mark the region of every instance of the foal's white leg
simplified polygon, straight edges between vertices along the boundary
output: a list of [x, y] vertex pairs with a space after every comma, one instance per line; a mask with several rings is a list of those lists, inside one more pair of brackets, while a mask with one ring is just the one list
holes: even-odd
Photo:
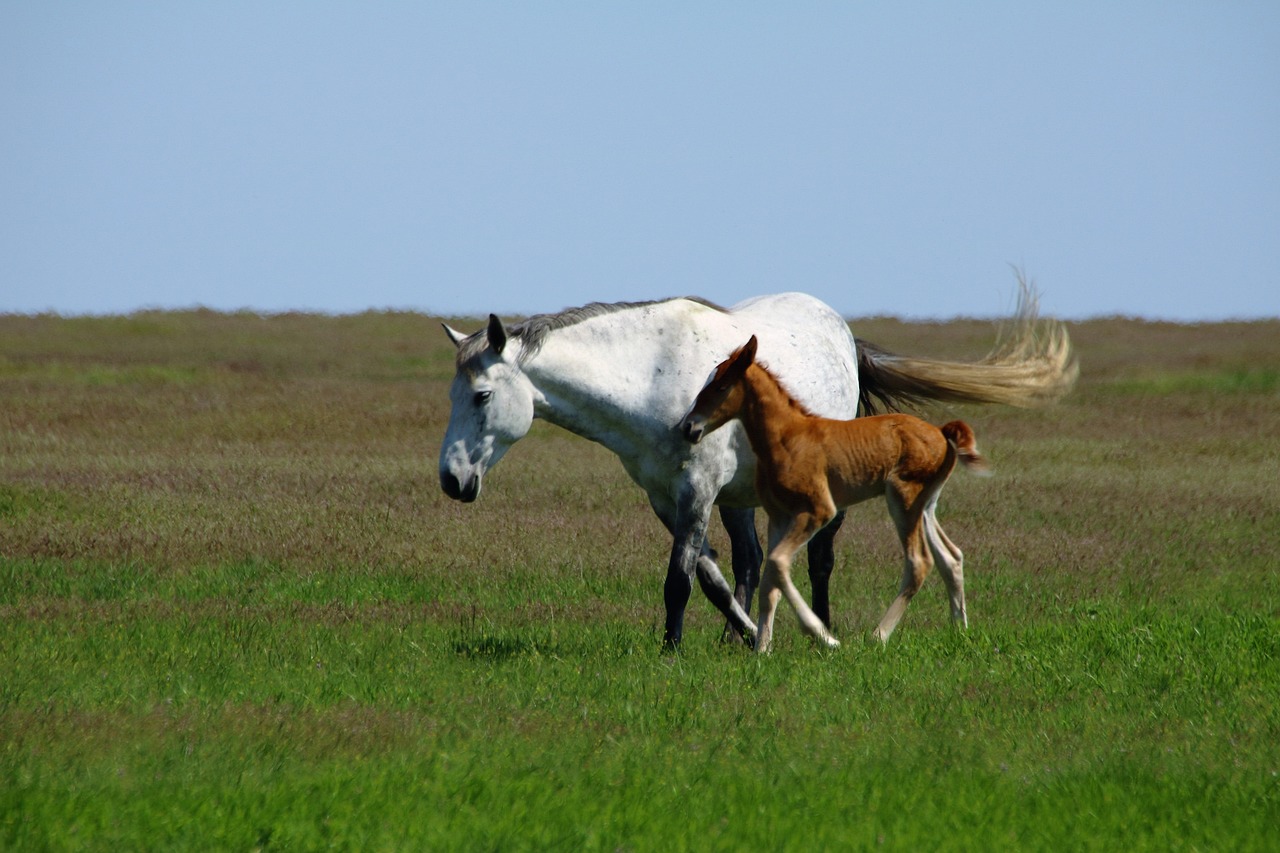
[[884, 645], [904, 615], [908, 604], [914, 593], [910, 589], [910, 581], [905, 578], [913, 575], [914, 570], [909, 559], [908, 560], [899, 594], [891, 604], [873, 633], [874, 638]]
[[781, 596], [781, 590], [778, 581], [778, 570], [772, 556], [766, 562], [761, 578], [759, 589], [759, 613], [757, 621], [756, 651], [761, 654], [766, 654], [771, 650], [772, 634], [776, 609]]
[[925, 530], [931, 552], [948, 592], [952, 622], [962, 628], [968, 628], [964, 589], [963, 562], [963, 554], [948, 537], [937, 520], [932, 507], [925, 515]]
[[830, 632], [805, 601], [791, 580], [789, 566], [787, 571], [781, 574], [782, 590], [798, 617], [803, 630], [829, 648], [836, 648], [840, 646], [839, 642]]
[[874, 633], [874, 637], [882, 643], [886, 642], [905, 614], [908, 604], [918, 591], [928, 573], [928, 568], [931, 561], [928, 556], [928, 547], [921, 543], [908, 547], [908, 554], [905, 559], [904, 571], [898, 595], [891, 604], [882, 618]]
[[805, 516], [785, 520], [775, 525], [771, 519], [770, 530], [771, 547], [761, 582], [761, 608], [758, 626], [757, 650], [762, 653], [769, 651], [775, 612], [779, 598], [784, 595], [795, 612], [804, 631], [830, 648], [839, 647], [839, 643], [805, 601], [791, 581], [790, 571], [794, 554], [823, 526], [815, 518]]
[[882, 618], [872, 636], [884, 644], [903, 618], [908, 604], [922, 585], [933, 562], [925, 531], [925, 525], [922, 515], [914, 515], [907, 508], [901, 495], [891, 489], [887, 495], [890, 512], [897, 527], [904, 551], [904, 570], [898, 594]]

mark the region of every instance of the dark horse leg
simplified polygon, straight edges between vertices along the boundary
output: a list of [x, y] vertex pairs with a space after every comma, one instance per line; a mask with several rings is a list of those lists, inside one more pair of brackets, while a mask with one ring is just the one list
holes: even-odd
[[845, 511], [841, 510], [828, 525], [814, 535], [808, 544], [808, 570], [811, 583], [811, 594], [812, 610], [830, 631], [831, 625], [829, 595], [829, 579], [834, 567], [835, 558], [833, 541], [845, 518]]
[[[759, 573], [763, 558], [763, 551], [758, 538], [755, 523], [755, 511], [750, 508], [738, 508], [720, 507], [720, 517], [730, 540], [732, 571], [735, 579], [734, 598], [741, 607], [749, 613], [753, 605], [753, 598], [759, 582]], [[742, 634], [734, 625], [731, 620], [727, 620], [722, 639], [739, 641], [743, 639]]]
[[706, 532], [710, 509], [710, 501], [701, 502], [693, 488], [687, 488], [680, 493], [676, 507], [665, 505], [650, 496], [652, 507], [673, 535], [673, 546], [664, 589], [664, 599], [667, 613], [663, 647], [677, 649], [682, 639], [683, 619], [695, 575], [705, 595], [724, 615], [740, 634], [754, 635], [755, 627], [744, 609], [738, 603], [715, 563], [713, 553], [706, 543]]

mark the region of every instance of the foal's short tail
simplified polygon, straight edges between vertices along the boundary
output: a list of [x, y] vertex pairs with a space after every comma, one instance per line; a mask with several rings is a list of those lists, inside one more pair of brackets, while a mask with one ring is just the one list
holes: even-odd
[[963, 421], [956, 420], [943, 425], [940, 429], [946, 439], [956, 447], [959, 460], [970, 472], [982, 476], [989, 476], [992, 472], [988, 461], [978, 451], [976, 447], [976, 437], [971, 427]]

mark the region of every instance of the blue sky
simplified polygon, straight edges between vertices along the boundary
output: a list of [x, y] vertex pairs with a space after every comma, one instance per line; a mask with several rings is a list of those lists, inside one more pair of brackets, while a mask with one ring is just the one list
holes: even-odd
[[0, 1], [0, 312], [122, 313], [148, 307], [332, 311], [399, 308], [449, 315], [524, 314], [586, 303], [694, 294], [727, 304], [764, 292], [807, 290], [849, 316], [880, 314], [917, 318], [1002, 315], [1013, 306], [1016, 264], [1039, 284], [1044, 312], [1068, 318], [1118, 314], [1185, 321], [1280, 316], [1280, 2], [850, 3], [36, 3]]

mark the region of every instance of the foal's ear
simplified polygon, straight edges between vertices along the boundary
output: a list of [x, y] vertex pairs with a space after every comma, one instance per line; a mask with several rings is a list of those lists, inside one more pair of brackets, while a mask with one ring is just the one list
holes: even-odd
[[488, 340], [495, 353], [500, 354], [502, 353], [507, 341], [507, 333], [500, 319], [494, 314], [490, 314], [487, 332]]
[[752, 335], [748, 342], [740, 349], [738, 357], [735, 361], [735, 367], [744, 370], [754, 362], [757, 352], [758, 344], [756, 336]]

